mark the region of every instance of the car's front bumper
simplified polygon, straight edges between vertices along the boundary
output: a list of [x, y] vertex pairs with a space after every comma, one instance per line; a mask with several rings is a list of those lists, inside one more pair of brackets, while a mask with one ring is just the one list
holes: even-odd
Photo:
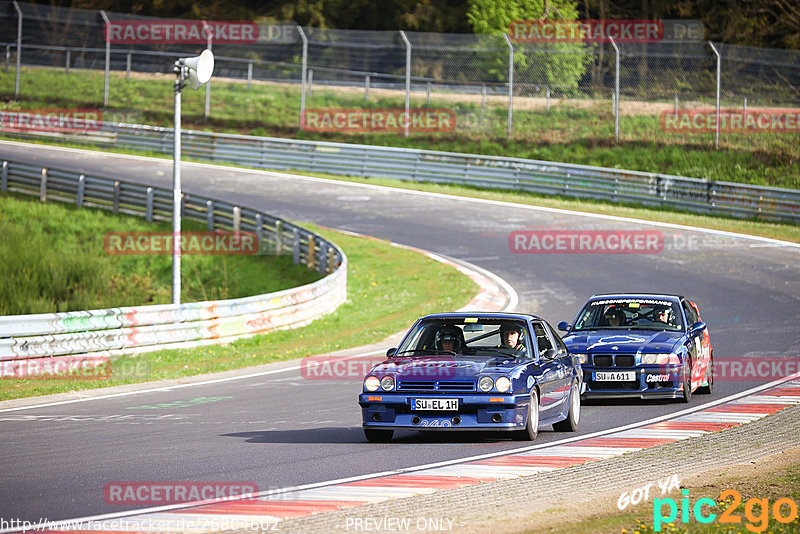
[[[678, 399], [683, 396], [683, 385], [682, 366], [678, 365], [665, 366], [645, 365], [622, 369], [618, 368], [604, 368], [582, 365], [585, 389], [581, 396], [583, 399], [604, 398]], [[635, 373], [635, 379], [631, 381], [599, 381], [594, 379], [595, 374], [599, 372], [619, 372], [622, 371]]]
[[[359, 395], [359, 403], [362, 409], [362, 426], [366, 428], [385, 429], [485, 431], [511, 431], [525, 429], [529, 402], [529, 395], [511, 395], [491, 394], [481, 395], [447, 394], [371, 393]], [[418, 398], [459, 398], [459, 409], [452, 411], [417, 411], [411, 409], [411, 400]]]

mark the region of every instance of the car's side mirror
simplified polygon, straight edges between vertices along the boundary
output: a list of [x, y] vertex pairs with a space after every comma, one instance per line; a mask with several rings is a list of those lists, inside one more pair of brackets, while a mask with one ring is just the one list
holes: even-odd
[[698, 321], [690, 326], [688, 333], [690, 337], [694, 337], [700, 333], [706, 328], [706, 324], [702, 321]]
[[391, 348], [386, 351], [386, 357], [393, 357], [397, 351], [397, 348]]
[[555, 358], [559, 355], [557, 350], [553, 348], [549, 348], [542, 353], [542, 357], [549, 360]]
[[571, 330], [571, 326], [565, 321], [560, 321], [557, 326], [559, 330], [563, 331], [568, 332]]

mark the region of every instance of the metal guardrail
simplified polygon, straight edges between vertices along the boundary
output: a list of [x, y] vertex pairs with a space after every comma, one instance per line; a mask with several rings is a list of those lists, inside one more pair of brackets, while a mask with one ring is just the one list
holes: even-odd
[[[800, 191], [796, 190], [700, 179], [672, 175], [515, 158], [465, 154], [413, 149], [249, 136], [183, 130], [182, 135], [183, 151], [187, 156], [217, 162], [228, 162], [266, 169], [311, 171], [342, 175], [389, 178], [412, 181], [453, 184], [598, 200], [632, 202], [651, 207], [668, 207], [699, 213], [793, 223], [800, 223]], [[117, 147], [171, 154], [173, 130], [169, 128], [112, 123], [105, 123], [102, 132], [68, 135], [71, 141], [94, 143], [102, 142]], [[43, 134], [18, 134], [24, 137], [41, 139]]]
[[[30, 315], [0, 316], [0, 360], [19, 359], [86, 353], [108, 355], [178, 346], [185, 347], [304, 325], [325, 314], [333, 311], [346, 299], [347, 259], [340, 249], [325, 238], [282, 219], [248, 208], [243, 208], [201, 196], [183, 194], [183, 217], [206, 224], [209, 231], [219, 230], [253, 232], [264, 248], [276, 254], [291, 253], [295, 262], [328, 275], [317, 282], [273, 293], [228, 300]], [[1, 169], [1, 190], [37, 196], [43, 201], [53, 200], [143, 216], [148, 220], [171, 220], [172, 191], [116, 180], [3, 160]]]

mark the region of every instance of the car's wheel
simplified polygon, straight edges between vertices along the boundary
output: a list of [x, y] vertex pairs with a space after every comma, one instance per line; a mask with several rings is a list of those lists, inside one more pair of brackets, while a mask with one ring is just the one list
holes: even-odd
[[580, 400], [580, 393], [577, 380], [573, 385], [570, 391], [569, 410], [566, 419], [553, 424], [554, 430], [562, 432], [573, 432], [577, 430], [579, 422], [581, 405]]
[[713, 392], [714, 373], [713, 366], [713, 353], [709, 360], [709, 362], [706, 371], [705, 378], [708, 385], [698, 388], [697, 393], [704, 394], [712, 394]]
[[366, 438], [369, 442], [378, 443], [386, 443], [391, 441], [393, 434], [393, 430], [369, 429], [364, 428], [364, 433]]
[[689, 403], [691, 399], [692, 395], [691, 386], [691, 363], [690, 358], [687, 354], [686, 360], [685, 358], [682, 371], [683, 379], [683, 393], [679, 400], [681, 402], [685, 403]]
[[527, 441], [534, 441], [538, 433], [539, 419], [539, 402], [538, 395], [535, 389], [532, 389], [530, 396], [530, 405], [526, 422], [526, 426], [524, 430], [518, 432], [518, 438]]

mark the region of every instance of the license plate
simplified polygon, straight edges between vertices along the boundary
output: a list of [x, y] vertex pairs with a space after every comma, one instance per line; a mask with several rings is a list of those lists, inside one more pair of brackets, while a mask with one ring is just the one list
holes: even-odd
[[636, 381], [636, 375], [635, 371], [623, 371], [621, 372], [593, 372], [593, 381]]
[[412, 410], [443, 411], [451, 411], [458, 410], [458, 399], [452, 398], [453, 399], [448, 398], [446, 399], [412, 399], [411, 406]]

